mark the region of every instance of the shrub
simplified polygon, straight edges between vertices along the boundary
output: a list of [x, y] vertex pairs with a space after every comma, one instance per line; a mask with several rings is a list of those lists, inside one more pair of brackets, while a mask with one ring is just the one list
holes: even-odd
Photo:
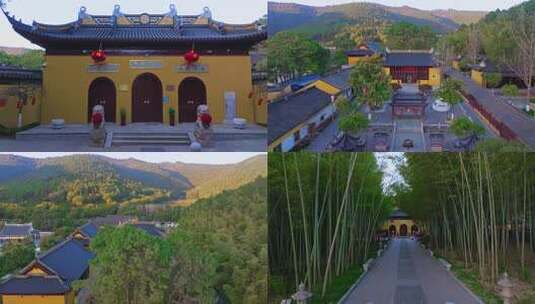
[[458, 137], [466, 137], [472, 135], [481, 135], [485, 133], [485, 128], [482, 126], [472, 121], [466, 117], [460, 117], [455, 119], [450, 126], [450, 130]]
[[484, 75], [485, 79], [488, 88], [497, 88], [500, 84], [502, 81], [502, 75], [499, 73], [489, 73]]
[[509, 96], [514, 97], [519, 95], [519, 90], [517, 86], [513, 84], [507, 84], [502, 87], [502, 94], [506, 96]]
[[369, 124], [369, 121], [366, 116], [359, 112], [355, 112], [339, 119], [339, 124], [338, 122], [339, 129], [347, 133], [357, 133], [362, 130], [367, 128]]

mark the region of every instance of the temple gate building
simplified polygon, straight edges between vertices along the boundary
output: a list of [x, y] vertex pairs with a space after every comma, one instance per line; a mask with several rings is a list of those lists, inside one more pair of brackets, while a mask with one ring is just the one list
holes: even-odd
[[168, 123], [172, 120], [178, 123], [194, 122], [197, 117], [196, 109], [200, 105], [207, 104], [216, 123], [243, 117], [254, 124], [257, 108], [267, 104], [257, 102], [253, 88], [252, 65], [249, 53], [254, 46], [267, 38], [267, 32], [258, 24], [231, 25], [213, 20], [208, 7], [199, 15], [178, 15], [174, 4], [166, 14], [125, 14], [117, 4], [112, 15], [92, 15], [82, 6], [76, 21], [62, 25], [48, 25], [35, 22], [28, 26], [5, 12], [15, 31], [33, 43], [43, 47], [46, 51], [43, 69], [43, 88], [41, 122], [47, 123], [54, 119], [64, 119], [66, 123], [88, 123], [94, 105], [104, 106], [106, 121], [119, 123], [122, 119], [127, 123], [147, 122], [152, 123]]
[[418, 226], [414, 220], [406, 213], [399, 209], [395, 209], [390, 216], [388, 220], [384, 225], [382, 230], [388, 233], [389, 236], [399, 236], [404, 237], [411, 236], [421, 231]]
[[434, 87], [438, 87], [441, 82], [441, 71], [433, 56], [433, 50], [422, 50], [418, 51], [408, 50], [391, 50], [387, 49], [385, 54], [384, 67], [385, 72], [391, 76], [393, 83], [404, 84], [409, 84], [428, 85]]

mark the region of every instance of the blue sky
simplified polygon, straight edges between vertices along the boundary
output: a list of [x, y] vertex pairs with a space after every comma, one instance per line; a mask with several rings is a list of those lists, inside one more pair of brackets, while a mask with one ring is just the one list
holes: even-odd
[[[49, 1], [39, 0], [8, 0], [6, 9], [28, 24], [34, 20], [42, 23], [61, 24], [76, 20], [80, 6], [86, 6], [89, 14], [112, 14], [114, 4], [119, 4], [124, 13], [164, 13], [169, 11], [169, 6], [172, 2], [176, 5], [179, 14], [200, 14], [205, 6], [211, 9], [214, 19], [229, 23], [251, 23], [267, 13], [267, 0], [202, 0], [184, 1], [162, 0], [117, 0], [113, 1], [95, 0], [53, 0]], [[32, 47], [36, 48], [13, 31], [3, 13], [0, 17], [0, 46]]]
[[124, 159], [133, 158], [144, 161], [153, 163], [172, 162], [177, 162], [205, 164], [230, 164], [237, 163], [257, 155], [264, 155], [267, 153], [242, 153], [238, 152], [226, 153], [222, 152], [214, 153], [210, 152], [196, 153], [190, 153], [188, 152], [182, 153], [120, 153], [116, 152], [102, 153], [29, 153], [0, 153], [1, 154], [19, 155], [24, 157], [37, 158], [57, 157], [78, 154], [96, 154], [117, 159]]

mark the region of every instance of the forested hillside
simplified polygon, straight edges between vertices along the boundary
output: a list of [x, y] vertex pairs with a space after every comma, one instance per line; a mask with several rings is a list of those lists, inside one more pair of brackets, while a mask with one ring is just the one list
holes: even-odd
[[477, 11], [439, 10], [421, 10], [407, 6], [397, 7], [386, 6], [374, 3], [358, 2], [345, 4], [316, 7], [290, 3], [268, 2], [269, 34], [273, 35], [281, 31], [290, 30], [308, 33], [313, 36], [322, 36], [326, 37], [337, 32], [342, 27], [346, 25], [354, 25], [366, 23], [373, 19], [375, 23], [386, 23], [406, 22], [420, 26], [429, 26], [437, 32], [443, 33], [453, 31], [462, 25], [476, 22], [485, 16], [486, 12]]
[[[43, 159], [34, 159], [10, 155], [0, 155], [0, 218], [18, 222], [33, 222], [38, 229], [53, 230], [66, 226], [72, 227], [89, 217], [118, 213], [143, 214], [153, 212], [155, 206], [159, 209], [188, 197], [188, 204], [195, 202], [199, 198], [210, 197], [223, 191], [237, 188], [254, 180], [259, 176], [266, 176], [266, 162], [265, 157], [252, 158], [242, 163], [224, 166], [160, 163], [150, 163], [132, 159], [120, 160], [93, 155], [80, 155]], [[194, 194], [186, 194], [194, 189]]]
[[[84, 282], [94, 296], [97, 302], [123, 303], [128, 294], [143, 303], [259, 303], [266, 303], [267, 293], [267, 222], [266, 218], [267, 180], [263, 177], [234, 190], [226, 191], [216, 196], [202, 200], [189, 207], [175, 207], [166, 212], [165, 220], [170, 220], [180, 224], [164, 239], [152, 238], [136, 229], [127, 226], [115, 229], [110, 229], [99, 235], [91, 244], [91, 248], [96, 252], [97, 258], [92, 263], [92, 274], [98, 273], [98, 276]], [[129, 269], [129, 276], [124, 275], [124, 267]], [[125, 288], [114, 288], [121, 285]], [[173, 214], [172, 219], [167, 216]]]

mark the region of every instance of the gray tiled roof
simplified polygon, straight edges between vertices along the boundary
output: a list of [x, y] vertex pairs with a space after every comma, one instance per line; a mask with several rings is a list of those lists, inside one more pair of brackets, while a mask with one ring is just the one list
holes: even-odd
[[390, 218], [410, 218], [410, 216], [406, 213], [399, 209], [395, 209], [390, 216]]
[[32, 224], [5, 224], [3, 228], [0, 232], [0, 237], [29, 237], [31, 236], [31, 232], [33, 229]]
[[[130, 46], [144, 44], [157, 43], [161, 46], [175, 47], [179, 44], [204, 43], [228, 43], [237, 42], [252, 45], [267, 39], [267, 32], [251, 25], [236, 26], [210, 20], [207, 24], [195, 24], [196, 17], [188, 16], [174, 16], [174, 24], [168, 25], [151, 24], [143, 25], [139, 24], [121, 25], [114, 24], [113, 16], [91, 16], [99, 23], [90, 25], [81, 23], [77, 21], [63, 25], [51, 25], [36, 23], [29, 25], [25, 24], [6, 14], [14, 30], [21, 35], [34, 43], [44, 47], [51, 45], [67, 44], [71, 46], [93, 44], [99, 45], [101, 43], [106, 46]], [[160, 18], [164, 15], [151, 15], [151, 18]], [[134, 18], [136, 15], [124, 15], [128, 18]]]
[[331, 104], [331, 96], [328, 94], [314, 87], [310, 88], [282, 98], [269, 104], [268, 107], [268, 142], [271, 143], [311, 117], [318, 112]]
[[78, 240], [72, 239], [67, 239], [37, 258], [38, 262], [42, 263], [59, 275], [61, 278], [69, 283], [82, 277], [89, 267], [89, 261], [94, 258], [94, 254], [84, 247]]
[[411, 66], [418, 67], [430, 67], [435, 66], [435, 62], [432, 53], [428, 52], [420, 51], [408, 51], [404, 52], [398, 51], [393, 52], [388, 52], [386, 53], [384, 66], [391, 67]]
[[0, 294], [5, 295], [60, 295], [69, 291], [70, 287], [65, 284], [58, 276], [9, 276], [4, 282], [0, 283]]
[[350, 88], [349, 79], [352, 69], [344, 69], [333, 74], [325, 77], [320, 80], [322, 80], [337, 88], [341, 90], [344, 90]]
[[21, 67], [6, 65], [0, 65], [0, 81], [5, 80], [42, 80], [42, 71], [26, 69]]
[[162, 231], [155, 226], [154, 224], [150, 223], [135, 223], [134, 226], [135, 227], [144, 231], [148, 233], [149, 235], [157, 237], [161, 237], [164, 235], [163, 231]]

